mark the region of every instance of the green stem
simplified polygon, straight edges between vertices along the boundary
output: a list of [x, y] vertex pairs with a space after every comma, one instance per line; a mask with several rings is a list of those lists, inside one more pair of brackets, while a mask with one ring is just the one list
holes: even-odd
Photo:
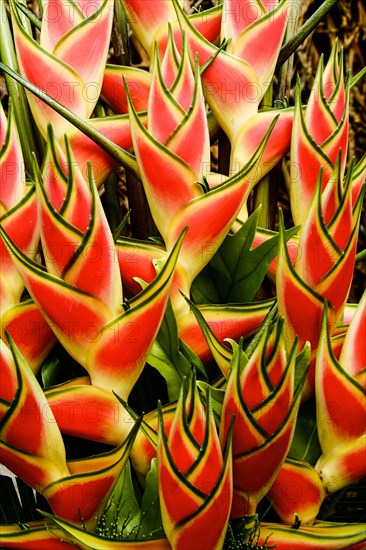
[[82, 120], [69, 110], [40, 89], [29, 82], [9, 67], [0, 62], [0, 68], [7, 74], [43, 101], [72, 124], [83, 133], [98, 145], [108, 154], [119, 163], [130, 170], [139, 179], [139, 173], [138, 166], [135, 156], [126, 151], [104, 136], [99, 132], [90, 126], [86, 121]]
[[130, 66], [131, 64], [131, 55], [129, 37], [128, 26], [123, 8], [121, 2], [117, 1], [114, 5], [114, 10], [115, 14], [114, 19], [114, 33], [116, 41], [117, 47], [113, 41], [113, 44], [115, 57], [116, 57], [121, 65]]
[[127, 169], [126, 174], [126, 179], [129, 207], [131, 210], [130, 219], [131, 231], [134, 238], [141, 240], [145, 240], [152, 236], [156, 236], [159, 234], [152, 218], [144, 190], [143, 185], [140, 180], [136, 178], [134, 174], [131, 174]]
[[101, 200], [105, 203], [106, 214], [112, 233], [116, 231], [121, 221], [120, 216], [120, 211], [118, 199], [118, 184], [115, 173], [113, 174], [104, 182], [104, 193]]
[[22, 3], [18, 0], [14, 0], [15, 3], [17, 7], [29, 20], [38, 30], [41, 30], [42, 23], [41, 22], [35, 14]]
[[[8, 93], [14, 109], [17, 127], [21, 144], [26, 171], [30, 174], [33, 174], [33, 152], [37, 152], [36, 144], [34, 140], [34, 136], [28, 107], [23, 87], [17, 82], [10, 78], [9, 71], [18, 71], [18, 66], [15, 52], [9, 23], [5, 7], [5, 3], [1, 0], [0, 5], [0, 16], [2, 28], [0, 34], [0, 58], [8, 67], [4, 72]], [[0, 63], [2, 67], [4, 63]]]
[[339, 0], [326, 0], [316, 11], [304, 24], [297, 32], [282, 48], [279, 55], [276, 69], [282, 66], [285, 61], [289, 58], [316, 27], [323, 18], [331, 9], [337, 2]]
[[27, 14], [25, 14], [24, 10], [28, 9], [27, 6], [27, 1], [25, 0], [14, 0], [14, 2], [10, 1], [9, 6], [10, 10], [14, 9], [17, 11], [17, 15], [19, 18], [24, 29], [32, 38], [33, 36], [33, 32], [32, 28], [31, 23]]
[[365, 249], [361, 251], [356, 255], [356, 262], [366, 262], [366, 249]]
[[363, 67], [355, 76], [351, 78], [350, 84], [350, 88], [351, 88], [356, 85], [359, 81], [361, 79], [365, 76], [366, 72], [366, 67]]
[[[279, 76], [278, 89], [275, 101], [279, 101], [282, 103], [285, 98], [289, 96], [291, 86], [294, 56], [290, 55], [288, 59], [283, 63], [279, 71]], [[295, 35], [299, 20], [301, 5], [301, 0], [296, 0], [290, 5], [289, 12], [289, 18], [285, 36], [285, 41], [290, 37]]]
[[[257, 209], [260, 205], [261, 207], [258, 219], [258, 226], [265, 228], [271, 228], [271, 220], [269, 215], [270, 211], [270, 197], [273, 191], [272, 187], [275, 182], [271, 181], [271, 176], [267, 173], [255, 187], [253, 193], [253, 211]], [[263, 97], [262, 104], [266, 106], [272, 106], [273, 94], [273, 85], [271, 84]]]

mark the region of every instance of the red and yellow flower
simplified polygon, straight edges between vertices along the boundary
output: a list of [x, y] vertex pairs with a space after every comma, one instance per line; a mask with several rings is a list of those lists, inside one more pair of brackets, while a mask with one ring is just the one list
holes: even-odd
[[158, 452], [159, 492], [164, 530], [173, 549], [185, 549], [192, 545], [192, 540], [200, 548], [221, 549], [225, 537], [226, 527], [230, 512], [232, 493], [232, 477], [231, 436], [229, 431], [227, 435], [225, 452], [222, 451], [216, 428], [209, 392], [205, 411], [202, 405], [195, 384], [195, 378], [193, 377], [188, 390], [183, 386], [172, 425], [167, 437], [160, 417]]

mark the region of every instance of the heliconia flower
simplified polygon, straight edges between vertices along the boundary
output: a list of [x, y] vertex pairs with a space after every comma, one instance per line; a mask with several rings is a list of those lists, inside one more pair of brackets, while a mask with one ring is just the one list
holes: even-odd
[[[279, 311], [285, 318], [287, 336], [290, 342], [298, 335], [300, 346], [309, 340], [313, 350], [317, 348], [323, 312], [324, 301], [328, 300], [328, 324], [334, 329], [343, 312], [352, 280], [363, 192], [358, 187], [358, 196], [353, 204], [352, 182], [353, 166], [343, 184], [340, 174], [338, 161], [325, 190], [321, 191], [321, 174], [319, 175], [311, 206], [307, 213], [307, 218], [301, 230], [299, 245], [299, 254], [293, 267], [284, 244], [282, 222], [280, 229], [281, 239], [277, 270], [277, 294]], [[313, 372], [310, 381], [313, 386]], [[334, 208], [329, 208], [332, 202]]]
[[317, 425], [322, 454], [316, 465], [327, 491], [331, 493], [363, 477], [366, 473], [366, 448], [365, 444], [366, 430], [365, 400], [366, 396], [366, 388], [364, 372], [365, 368], [365, 338], [366, 316], [365, 312], [366, 294], [364, 294], [346, 335], [338, 361], [334, 355], [331, 345], [327, 320], [328, 308], [325, 306], [317, 356], [315, 382], [317, 406]]
[[[134, 34], [149, 56], [152, 57], [154, 45], [156, 41], [159, 43], [159, 51], [164, 52], [167, 40], [167, 21], [172, 25], [175, 39], [179, 41], [180, 31], [176, 13], [173, 4], [170, 0], [160, 0], [156, 2], [147, 10], [144, 0], [121, 0], [124, 10], [130, 26]], [[209, 40], [213, 42], [217, 39], [220, 33], [222, 6], [219, 5], [211, 9], [207, 10], [202, 13], [192, 14], [189, 18], [193, 26]]]
[[[79, 460], [66, 461], [65, 447], [56, 421], [38, 382], [12, 341], [9, 340], [10, 350], [1, 342], [1, 376], [6, 383], [1, 383], [2, 418], [0, 424], [0, 458], [2, 463], [45, 497], [56, 515], [74, 522], [88, 521], [105, 503], [128, 456], [133, 439], [139, 428], [139, 422], [135, 423], [126, 439], [110, 452]], [[25, 421], [28, 427], [24, 431]]]
[[273, 75], [287, 22], [288, 4], [286, 0], [272, 2], [268, 1], [252, 0], [225, 0], [223, 7], [221, 31], [221, 40], [228, 39], [227, 52], [244, 60], [252, 66], [258, 76], [259, 89], [258, 94], [261, 98], [269, 86]]
[[[196, 181], [201, 179], [203, 170], [210, 165], [208, 128], [199, 75], [197, 71], [194, 77], [186, 58], [186, 48], [183, 49], [183, 57], [179, 56], [171, 36], [162, 64], [155, 53], [153, 76], [149, 99], [148, 122], [148, 131], [143, 127], [132, 106], [130, 110], [132, 133], [135, 153], [139, 163], [140, 172], [154, 220], [162, 236], [166, 239], [168, 226], [172, 217], [181, 206], [203, 193]], [[193, 147], [192, 138], [196, 140]], [[194, 130], [192, 137], [192, 125]]]
[[80, 291], [87, 293], [102, 303], [101, 312], [109, 311], [111, 316], [121, 313], [122, 290], [118, 266], [115, 260], [113, 240], [102, 206], [92, 180], [88, 186], [79, 169], [72, 164], [72, 154], [69, 148], [67, 160], [63, 157], [60, 147], [50, 137], [48, 150], [44, 161], [43, 177], [38, 177], [37, 185], [40, 226], [43, 252], [48, 273], [62, 278], [65, 283], [72, 285]]
[[2, 231], [4, 240], [31, 295], [58, 338], [71, 355], [88, 370], [94, 384], [108, 390], [114, 389], [121, 396], [126, 399], [141, 372], [154, 338], [159, 328], [168, 298], [173, 271], [183, 238], [183, 233], [161, 271], [152, 284], [131, 301], [129, 309], [125, 312], [122, 306], [122, 290], [118, 263], [116, 259], [113, 239], [92, 179], [89, 188], [76, 167], [73, 172], [71, 157], [64, 160], [58, 146], [51, 142], [44, 170], [44, 184], [37, 175], [39, 213], [44, 255], [48, 271], [41, 266], [28, 260], [14, 244], [6, 233]]
[[303, 525], [312, 524], [318, 515], [322, 503], [327, 494], [323, 485], [322, 479], [316, 469], [311, 465], [303, 461], [287, 458], [279, 471], [274, 482], [267, 495], [267, 497], [280, 519], [282, 523], [293, 524], [296, 514]]
[[[225, 393], [220, 426], [220, 436], [223, 441], [227, 435], [232, 415], [235, 414], [233, 437], [233, 469], [234, 491], [231, 517], [239, 517], [254, 514], [258, 503], [268, 491], [285, 459], [291, 443], [304, 380], [303, 375], [295, 388], [295, 373], [296, 353], [294, 344], [289, 354], [286, 353], [283, 321], [279, 320], [272, 331], [267, 326], [249, 359], [239, 347], [235, 349]], [[301, 357], [308, 359], [309, 349], [305, 347]]]
[[174, 2], [182, 29], [186, 33], [191, 62], [195, 62], [196, 55], [198, 55], [199, 64], [202, 69], [202, 78], [205, 97], [215, 117], [232, 142], [245, 121], [257, 114], [259, 104], [271, 81], [287, 23], [288, 4], [286, 0], [281, 1], [269, 13], [264, 13], [263, 3], [258, 2], [257, 14], [262, 13], [262, 17], [248, 25], [247, 17], [249, 2], [244, 1], [234, 4], [229, 1], [223, 8], [222, 27], [222, 38], [231, 38], [227, 52], [219, 49], [204, 38], [192, 25], [179, 7], [178, 3]]
[[296, 224], [304, 222], [313, 197], [320, 168], [322, 168], [322, 180], [321, 187], [323, 191], [332, 174], [340, 148], [341, 152], [340, 170], [342, 179], [345, 169], [348, 143], [349, 113], [349, 97], [350, 81], [349, 76], [344, 80], [343, 57], [342, 52], [338, 55], [338, 44], [336, 40], [330, 58], [325, 68], [321, 57], [311, 94], [305, 112], [301, 104], [300, 80], [297, 82], [294, 120], [291, 144], [291, 181], [290, 192], [292, 216]]
[[[13, 472], [22, 476], [23, 480], [33, 486], [44, 487], [55, 480], [69, 475], [66, 460], [65, 450], [61, 435], [51, 413], [47, 419], [45, 415], [49, 413], [47, 402], [39, 385], [30, 369], [10, 340], [10, 349], [0, 340], [1, 358], [1, 400], [4, 408], [0, 428], [0, 451], [2, 464], [9, 465]], [[25, 421], [27, 421], [27, 429], [23, 430]]]
[[[152, 128], [151, 132], [142, 125], [132, 105], [130, 107], [131, 129], [136, 157], [138, 161], [143, 184], [152, 215], [169, 251], [184, 227], [189, 227], [179, 258], [176, 272], [181, 282], [185, 283], [181, 288], [182, 293], [188, 295], [192, 281], [213, 256], [229, 229], [252, 187], [258, 165], [275, 122], [271, 126], [252, 158], [239, 172], [224, 180], [222, 184], [210, 187], [210, 177], [207, 178], [207, 193], [196, 182], [201, 176], [202, 163], [208, 153], [208, 137], [207, 122], [201, 97], [201, 90], [198, 69], [196, 69], [192, 98], [192, 85], [187, 84], [185, 88], [180, 88], [188, 65], [184, 64], [171, 89], [177, 96], [177, 100], [172, 100], [172, 93], [167, 88], [161, 77], [164, 68], [175, 71], [178, 65], [171, 59], [170, 48], [162, 63], [162, 72], [157, 58], [151, 92], [149, 109]], [[178, 317], [188, 308], [176, 292], [177, 300], [172, 302]], [[195, 128], [194, 136], [202, 137], [192, 148], [192, 131], [191, 122]], [[165, 117], [161, 116], [163, 98], [170, 112]], [[188, 105], [192, 101], [185, 116], [182, 105]], [[163, 142], [154, 139], [153, 131]], [[180, 97], [184, 98], [179, 105], [175, 104]], [[184, 82], [193, 81], [188, 75]], [[159, 106], [159, 119], [156, 115]]]
[[361, 550], [364, 546], [364, 542], [366, 523], [345, 523], [341, 524], [337, 523], [317, 521], [313, 526], [301, 526], [295, 529], [288, 525], [261, 522], [259, 536], [257, 544], [264, 544], [275, 545], [282, 550], [315, 550]]
[[214, 420], [210, 394], [207, 395], [206, 412], [202, 406], [195, 383], [195, 379], [193, 375], [188, 391], [183, 384], [172, 426], [167, 438], [161, 421], [159, 428], [158, 455], [158, 473], [159, 493], [164, 530], [173, 550], [185, 549], [192, 545], [192, 540], [200, 548], [221, 549], [224, 540], [231, 507], [232, 485], [231, 430], [227, 435], [225, 452], [222, 451]]
[[[14, 112], [10, 105], [8, 120], [5, 114], [1, 103], [0, 110], [0, 168], [1, 180], [0, 203], [0, 223], [11, 236], [24, 253], [33, 258], [35, 256], [39, 235], [37, 219], [37, 211], [34, 190], [33, 186], [27, 189], [22, 151], [15, 121]], [[2, 313], [19, 302], [22, 293], [24, 289], [24, 284], [2, 242], [0, 242], [0, 269], [2, 283], [0, 293]]]
[[[36, 253], [39, 239], [39, 229], [35, 191], [34, 186], [27, 186], [26, 182], [22, 151], [15, 123], [14, 112], [10, 105], [8, 121], [1, 104], [0, 109], [0, 169], [1, 177], [0, 206], [0, 223], [16, 244], [27, 256], [33, 259]], [[2, 240], [0, 240], [0, 276], [1, 280], [0, 291], [1, 313], [0, 318], [1, 336], [6, 342], [5, 329], [9, 332], [30, 365], [35, 372], [46, 356], [53, 344], [54, 338], [35, 305], [28, 302], [19, 302], [24, 289], [24, 283], [17, 270]]]
[[[99, 97], [109, 47], [113, 13], [113, 0], [81, 1], [69, 4], [59, 0], [50, 0], [45, 3], [39, 44], [26, 32], [22, 24], [15, 4], [11, 2], [11, 9], [17, 55], [21, 71], [25, 78], [83, 119], [89, 118]], [[61, 137], [69, 127], [69, 123], [52, 109], [30, 94], [29, 99], [31, 109], [40, 131], [46, 136], [48, 123], [51, 122], [57, 138]]]

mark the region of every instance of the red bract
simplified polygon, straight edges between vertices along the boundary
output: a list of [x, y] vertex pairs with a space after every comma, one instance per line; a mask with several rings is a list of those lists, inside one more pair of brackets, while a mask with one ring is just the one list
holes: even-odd
[[298, 550], [361, 550], [364, 545], [365, 524], [340, 524], [320, 521], [312, 526], [301, 526], [297, 529], [293, 529], [291, 526], [274, 524], [262, 522], [260, 526], [260, 536], [258, 542], [260, 544], [271, 544], [275, 545], [282, 550], [292, 550], [295, 548]]
[[[2, 229], [3, 238], [31, 295], [54, 332], [70, 354], [88, 370], [94, 384], [108, 390], [113, 389], [126, 399], [140, 374], [165, 311], [173, 272], [182, 240], [182, 235], [156, 280], [130, 302], [129, 310], [123, 311], [121, 280], [112, 236], [92, 179], [89, 188], [76, 167], [73, 173], [71, 157], [66, 161], [51, 139], [48, 161], [45, 165], [45, 183], [38, 177], [39, 207], [42, 237], [48, 271], [26, 258]], [[67, 165], [68, 174], [62, 172]], [[149, 323], [145, 321], [148, 311]], [[50, 199], [45, 192], [49, 189]]]
[[[89, 520], [103, 503], [114, 486], [120, 471], [128, 457], [129, 450], [133, 437], [132, 433], [120, 446], [108, 453], [90, 458], [76, 461], [66, 461], [65, 449], [59, 429], [45, 397], [35, 377], [11, 340], [10, 343], [11, 352], [1, 341], [1, 374], [7, 381], [7, 385], [1, 384], [1, 398], [5, 409], [0, 424], [0, 461], [45, 496], [55, 513], [60, 517], [76, 522], [82, 519]], [[24, 421], [28, 426], [24, 432]]]
[[290, 193], [292, 214], [295, 224], [302, 223], [306, 220], [308, 210], [311, 204], [320, 168], [322, 168], [322, 176], [321, 187], [323, 191], [332, 174], [337, 161], [339, 150], [341, 150], [340, 175], [342, 180], [346, 164], [348, 140], [349, 117], [349, 96], [350, 84], [349, 75], [344, 81], [343, 55], [338, 53], [338, 44], [335, 42], [330, 59], [324, 69], [323, 56], [320, 60], [312, 92], [305, 110], [302, 108], [300, 93], [300, 81], [297, 81], [294, 123], [291, 145], [291, 184]]
[[[8, 121], [1, 105], [0, 110], [0, 125], [1, 129], [0, 140], [0, 162], [1, 180], [0, 203], [0, 218], [1, 224], [25, 254], [33, 259], [35, 255], [39, 236], [34, 188], [26, 186], [23, 158], [17, 130], [15, 124], [14, 112], [11, 108]], [[1, 261], [1, 307], [3, 313], [12, 306], [18, 303], [24, 288], [24, 284], [4, 246], [1, 241], [0, 245]]]
[[[39, 238], [39, 227], [37, 213], [37, 206], [34, 186], [26, 185], [25, 172], [22, 153], [17, 130], [15, 125], [14, 112], [10, 107], [8, 121], [1, 105], [0, 110], [0, 173], [1, 181], [0, 204], [0, 224], [24, 254], [33, 259], [36, 254]], [[32, 369], [36, 371], [48, 353], [53, 344], [54, 340], [52, 333], [38, 311], [37, 307], [30, 301], [19, 301], [24, 290], [24, 281], [18, 273], [11, 257], [2, 240], [0, 240], [0, 266], [1, 336], [5, 337], [5, 329], [9, 332], [27, 360]]]
[[[167, 22], [169, 22], [173, 30], [174, 37], [180, 47], [181, 35], [174, 6], [171, 0], [161, 0], [155, 1], [146, 11], [146, 5], [144, 0], [121, 0], [126, 16], [133, 32], [149, 56], [153, 58], [153, 50], [155, 42], [158, 42], [159, 50], [163, 55], [168, 38], [168, 33]], [[222, 7], [223, 6], [219, 5], [211, 9], [207, 10], [203, 13], [198, 13], [194, 14], [189, 17], [192, 25], [209, 40], [213, 42], [219, 37], [220, 30]]]
[[[287, 337], [291, 342], [298, 334], [300, 346], [309, 340], [313, 349], [317, 348], [323, 310], [324, 299], [328, 300], [329, 306], [328, 322], [333, 331], [341, 316], [347, 299], [353, 273], [363, 193], [359, 185], [359, 167], [352, 166], [346, 179], [342, 182], [338, 162], [326, 187], [322, 194], [321, 189], [322, 178], [320, 173], [310, 209], [301, 231], [298, 247], [299, 254], [293, 267], [282, 237], [277, 270], [277, 294], [280, 313], [285, 317]], [[356, 181], [358, 196], [354, 203], [352, 183]]]
[[365, 444], [366, 428], [365, 407], [366, 389], [364, 376], [365, 360], [365, 347], [362, 343], [366, 329], [365, 304], [366, 295], [364, 294], [348, 330], [342, 348], [339, 361], [335, 358], [331, 347], [327, 319], [327, 307], [325, 308], [317, 355], [315, 384], [317, 403], [317, 425], [320, 444], [323, 453], [316, 466], [323, 480], [324, 485], [329, 494], [365, 476], [366, 472], [366, 449]]
[[231, 513], [232, 517], [254, 514], [258, 503], [270, 488], [286, 456], [291, 443], [304, 380], [303, 378], [295, 388], [295, 364], [296, 358], [295, 345], [288, 355], [285, 349], [283, 322], [278, 321], [272, 333], [267, 327], [249, 360], [239, 346], [235, 349], [224, 399], [219, 436], [224, 440], [227, 435], [232, 416], [235, 413], [233, 437], [233, 469], [234, 491], [233, 505]]
[[232, 489], [232, 478], [230, 433], [228, 434], [225, 453], [222, 452], [216, 428], [209, 393], [205, 412], [201, 403], [193, 378], [188, 390], [182, 389], [175, 416], [168, 438], [165, 433], [161, 418], [160, 423], [158, 449], [159, 491], [164, 529], [173, 550], [185, 549], [191, 545], [194, 540], [197, 547], [204, 548], [221, 549], [225, 535], [225, 529], [230, 512]]
[[[113, 0], [91, 1], [75, 4], [67, 4], [60, 0], [55, 0], [46, 3], [39, 45], [23, 28], [15, 3], [11, 5], [18, 59], [23, 75], [30, 81], [83, 119], [89, 118], [99, 97], [108, 50], [113, 14]], [[59, 139], [64, 134], [70, 124], [52, 109], [33, 96], [29, 95], [30, 105], [39, 129], [45, 137], [48, 125], [51, 121], [56, 135]]]

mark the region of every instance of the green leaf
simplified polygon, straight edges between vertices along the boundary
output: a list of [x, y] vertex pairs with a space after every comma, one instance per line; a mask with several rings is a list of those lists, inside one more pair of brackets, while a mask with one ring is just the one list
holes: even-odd
[[164, 533], [162, 522], [159, 500], [158, 485], [158, 478], [157, 459], [153, 457], [151, 464], [151, 468], [146, 478], [146, 484], [144, 493], [142, 498], [141, 505], [140, 526], [138, 530], [138, 538], [143, 539], [163, 537]]
[[167, 383], [169, 401], [173, 401], [178, 399], [182, 380], [182, 378], [178, 370], [160, 345], [156, 340], [152, 346], [147, 362], [161, 374]]
[[140, 490], [134, 482], [130, 464], [131, 463], [127, 462], [120, 475], [117, 483], [108, 501], [104, 514], [98, 521], [96, 529], [97, 535], [117, 540], [143, 540], [160, 537], [164, 537], [159, 502], [157, 468], [156, 459], [153, 459], [151, 468], [146, 478], [146, 485], [140, 504], [136, 493]]
[[159, 371], [161, 375], [166, 379], [169, 399], [171, 401], [178, 399], [182, 378], [185, 376], [189, 376], [191, 365], [188, 359], [181, 353], [176, 320], [170, 301], [169, 300], [156, 340], [153, 345], [148, 359], [148, 363]]
[[[194, 281], [192, 291], [196, 303], [237, 303], [252, 302], [267, 272], [270, 263], [277, 255], [279, 235], [275, 235], [257, 247], [251, 250], [258, 223], [259, 209], [257, 209], [242, 226], [237, 233], [228, 235], [209, 264]], [[286, 242], [297, 232], [298, 228], [293, 228], [286, 231]]]
[[317, 433], [316, 412], [316, 407], [315, 400], [311, 399], [302, 405], [299, 410], [294, 435], [288, 455], [290, 457], [315, 465], [321, 454], [321, 450]]
[[195, 279], [192, 285], [191, 290], [192, 296], [196, 304], [216, 304], [220, 303], [221, 298], [220, 297], [219, 291], [215, 283], [215, 277], [216, 273], [210, 263], [199, 273], [199, 274]]
[[46, 388], [60, 384], [74, 378], [87, 375], [87, 371], [73, 358], [68, 353], [61, 344], [57, 343], [52, 350], [43, 363], [40, 370], [43, 387]]
[[191, 366], [195, 369], [196, 373], [199, 373], [203, 379], [208, 381], [208, 376], [204, 365], [200, 359], [188, 345], [183, 341], [179, 339], [179, 349], [182, 355], [187, 359]]
[[120, 540], [127, 540], [131, 538], [135, 538], [140, 524], [140, 508], [135, 495], [134, 487], [131, 475], [131, 467], [129, 461], [127, 461], [120, 475], [116, 485], [108, 501], [105, 512], [98, 522], [96, 529], [98, 535]]

